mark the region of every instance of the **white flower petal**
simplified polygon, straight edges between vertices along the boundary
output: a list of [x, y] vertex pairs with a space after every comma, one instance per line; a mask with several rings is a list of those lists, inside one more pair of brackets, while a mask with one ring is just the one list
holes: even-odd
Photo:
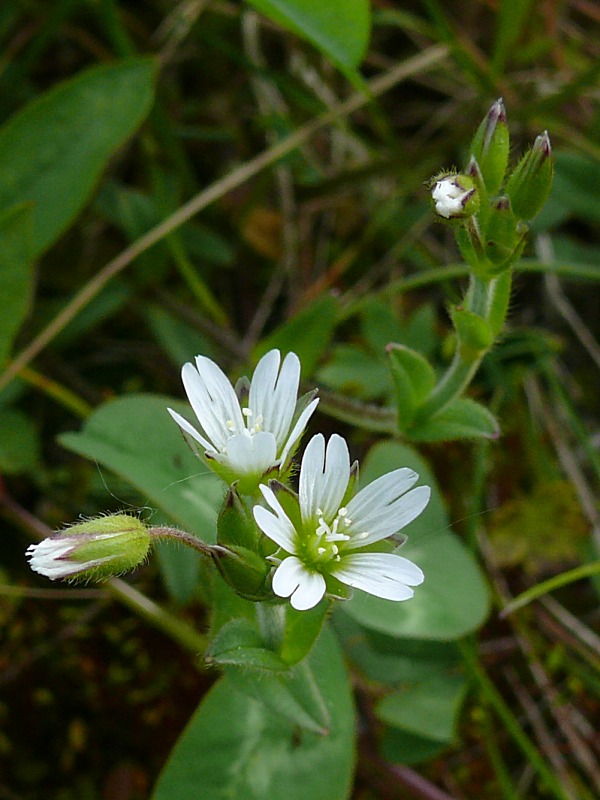
[[276, 442], [273, 434], [266, 432], [260, 432], [251, 436], [246, 433], [231, 436], [227, 442], [226, 461], [231, 468], [240, 473], [252, 473], [260, 475], [273, 465], [276, 459]]
[[293, 608], [299, 611], [307, 610], [317, 605], [325, 594], [326, 586], [325, 580], [321, 574], [317, 572], [310, 572], [306, 570], [298, 587], [291, 597], [290, 601]]
[[251, 380], [248, 401], [248, 405], [255, 416], [262, 415], [265, 429], [276, 433], [271, 426], [271, 411], [280, 361], [280, 351], [275, 349], [265, 354], [258, 362]]
[[225, 421], [218, 405], [214, 403], [204, 381], [191, 363], [186, 363], [181, 370], [182, 381], [189, 401], [203, 431], [212, 444], [212, 448], [221, 451], [225, 446], [228, 437], [232, 433], [226, 428]]
[[300, 475], [299, 491], [300, 505], [303, 521], [307, 521], [322, 515], [316, 512], [321, 511], [324, 518], [329, 521], [337, 514], [348, 485], [350, 473], [350, 462], [347, 444], [341, 436], [333, 434], [330, 438], [325, 452], [323, 435], [316, 434], [307, 445], [302, 461]]
[[296, 406], [301, 367], [298, 357], [293, 353], [288, 353], [283, 362], [269, 409], [268, 429], [272, 431], [276, 437], [278, 444], [278, 450], [285, 443]]
[[273, 590], [276, 595], [282, 597], [289, 597], [298, 587], [301, 582], [308, 573], [300, 560], [294, 556], [290, 556], [282, 561], [274, 573], [272, 584]]
[[429, 502], [431, 491], [428, 486], [421, 486], [412, 490], [389, 505], [382, 508], [376, 508], [358, 519], [352, 517], [350, 507], [348, 509], [348, 514], [352, 522], [350, 527], [351, 539], [345, 544], [345, 549], [357, 549], [381, 540], [399, 531], [411, 522], [422, 512]]
[[376, 479], [358, 492], [349, 502], [347, 506], [349, 519], [356, 520], [358, 525], [362, 525], [362, 520], [376, 509], [386, 506], [410, 489], [418, 479], [418, 475], [413, 470], [406, 468], [401, 468], [386, 474]]
[[345, 555], [332, 573], [342, 583], [382, 598], [392, 600], [405, 600], [410, 598], [415, 594], [409, 586], [417, 586], [423, 582], [424, 576], [419, 567], [407, 559], [394, 554], [372, 553]]
[[[246, 429], [239, 402], [231, 383], [219, 367], [210, 359], [204, 356], [196, 356], [196, 365], [201, 382], [209, 396], [214, 409], [215, 418], [219, 421], [221, 426], [233, 425], [233, 429], [229, 433], [241, 433]], [[208, 435], [212, 434], [205, 426], [202, 417], [198, 418]]]
[[294, 449], [308, 422], [319, 402], [319, 398], [314, 398], [307, 406], [300, 415], [293, 428], [289, 436], [281, 453], [280, 460], [280, 467], [285, 467], [287, 461]]
[[172, 409], [168, 408], [168, 412], [181, 428], [185, 432], [200, 444], [205, 451], [214, 451], [214, 446], [203, 437], [199, 433], [188, 421]]
[[273, 592], [281, 597], [291, 597], [291, 606], [297, 610], [307, 610], [315, 606], [324, 595], [326, 586], [322, 574], [308, 571], [297, 557], [292, 556], [285, 559], [278, 567], [273, 577]]
[[[256, 506], [253, 509], [254, 518], [257, 524], [264, 534], [287, 552], [294, 554], [296, 549], [296, 532], [293, 525], [277, 501], [276, 501], [281, 513], [274, 514], [264, 507]], [[261, 489], [271, 491], [268, 487], [261, 486]], [[264, 491], [267, 502], [271, 503]]]

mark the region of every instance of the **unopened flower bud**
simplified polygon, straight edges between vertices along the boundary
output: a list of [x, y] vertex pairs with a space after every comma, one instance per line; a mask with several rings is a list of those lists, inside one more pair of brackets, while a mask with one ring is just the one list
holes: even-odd
[[101, 580], [132, 570], [146, 558], [150, 543], [150, 536], [145, 526], [138, 518], [125, 514], [116, 514], [90, 520], [73, 526], [27, 548], [26, 555], [33, 570], [51, 579], [84, 580]]
[[536, 138], [533, 146], [522, 158], [510, 177], [506, 185], [506, 193], [510, 197], [513, 211], [518, 219], [527, 220], [531, 219], [537, 215], [546, 201], [551, 187], [554, 169], [549, 134], [545, 132]]
[[437, 214], [446, 219], [463, 219], [476, 213], [479, 206], [479, 195], [473, 179], [466, 175], [449, 173], [438, 178], [433, 185], [431, 192]]
[[471, 152], [478, 164], [488, 193], [495, 194], [502, 185], [508, 162], [509, 148], [509, 134], [505, 109], [501, 97], [492, 106], [476, 132], [471, 145]]

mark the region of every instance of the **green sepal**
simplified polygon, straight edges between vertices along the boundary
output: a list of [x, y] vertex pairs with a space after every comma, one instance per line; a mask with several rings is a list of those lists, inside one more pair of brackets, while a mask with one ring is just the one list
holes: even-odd
[[479, 247], [479, 242], [475, 240], [471, 232], [463, 225], [454, 227], [454, 232], [456, 243], [465, 262], [470, 266], [473, 271], [477, 273], [481, 271], [482, 254]]
[[237, 484], [233, 484], [228, 491], [222, 508], [217, 518], [217, 543], [224, 546], [240, 546], [248, 549], [255, 550], [259, 539], [258, 529], [243, 503], [237, 491]]
[[241, 546], [230, 545], [226, 547], [218, 545], [213, 547], [213, 560], [222, 577], [235, 592], [245, 599], [255, 602], [273, 598], [273, 594], [270, 585], [269, 577], [272, 567], [269, 561], [252, 550]]
[[493, 335], [488, 323], [480, 316], [459, 306], [453, 306], [450, 311], [453, 324], [457, 334], [460, 351], [463, 358], [476, 360], [493, 344]]
[[476, 158], [472, 155], [465, 171], [468, 176], [472, 178], [477, 189], [480, 202], [479, 209], [477, 215], [478, 223], [484, 229], [489, 215], [489, 194], [482, 175], [481, 169]]
[[507, 168], [510, 144], [506, 115], [502, 99], [498, 99], [492, 106], [477, 130], [471, 144], [471, 152], [479, 166], [488, 195], [492, 195], [498, 192], [502, 185]]
[[513, 211], [517, 218], [521, 220], [530, 220], [538, 214], [547, 199], [552, 184], [554, 169], [550, 140], [546, 131], [537, 137], [532, 147], [521, 159], [509, 178], [506, 185], [506, 194], [510, 197]]
[[398, 423], [400, 430], [407, 430], [413, 420], [416, 410], [429, 395], [435, 386], [435, 373], [433, 368], [423, 355], [403, 345], [391, 344], [386, 348], [395, 389], [398, 414]]
[[484, 406], [469, 398], [456, 398], [441, 410], [418, 426], [411, 430], [411, 440], [416, 441], [426, 442], [449, 441], [459, 439], [496, 439], [500, 434], [499, 424], [494, 416]]

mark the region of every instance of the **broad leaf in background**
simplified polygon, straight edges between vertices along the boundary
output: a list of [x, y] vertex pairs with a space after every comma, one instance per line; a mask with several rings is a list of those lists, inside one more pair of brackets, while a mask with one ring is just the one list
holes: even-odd
[[153, 100], [154, 61], [145, 58], [128, 60], [93, 68], [45, 93], [13, 116], [0, 130], [0, 212], [22, 202], [33, 202], [32, 256], [38, 256], [53, 243], [68, 226], [85, 204], [112, 154], [139, 126], [149, 111]]
[[205, 698], [183, 733], [158, 781], [153, 800], [189, 800], [196, 797], [236, 800], [345, 800], [350, 789], [354, 759], [355, 722], [349, 683], [337, 642], [329, 630], [325, 629], [310, 656], [309, 661], [326, 705], [332, 728], [327, 735], [300, 730], [280, 714], [273, 713], [266, 706], [238, 691], [232, 678], [223, 678]]
[[331, 294], [325, 294], [295, 315], [291, 320], [278, 328], [256, 348], [253, 354], [256, 361], [267, 352], [274, 348], [279, 348], [283, 355], [291, 351], [297, 354], [302, 364], [302, 378], [306, 380], [313, 374], [319, 360], [327, 348], [332, 337], [337, 321], [338, 301]]
[[404, 683], [401, 688], [387, 695], [379, 701], [376, 707], [376, 715], [389, 725], [418, 736], [431, 739], [436, 742], [450, 744], [455, 738], [458, 715], [466, 693], [467, 685], [466, 677], [460, 675], [445, 674], [447, 675], [430, 675], [414, 681]]
[[424, 461], [410, 448], [395, 442], [384, 442], [372, 448], [361, 471], [361, 485], [366, 485], [377, 477], [397, 468], [407, 466], [413, 468], [420, 476], [419, 484], [429, 485], [432, 490], [430, 502], [424, 512], [405, 529], [409, 540], [401, 549], [400, 553], [421, 567], [425, 575], [425, 582], [415, 589], [415, 596], [406, 602], [398, 603], [373, 597], [357, 591], [352, 599], [340, 608], [366, 627], [395, 636], [420, 639], [449, 640], [462, 636], [480, 626], [488, 613], [489, 603], [488, 591], [482, 574], [474, 558], [461, 541], [450, 531], [448, 520], [437, 483]]
[[[131, 395], [103, 404], [88, 419], [80, 433], [65, 433], [58, 439], [63, 446], [112, 470], [137, 488], [152, 506], [159, 508], [167, 518], [210, 544], [215, 540], [217, 511], [223, 499], [224, 490], [220, 482], [192, 453], [166, 411], [167, 405], [183, 413], [189, 412], [189, 405], [165, 397], [150, 395]], [[194, 586], [197, 574], [197, 562], [193, 571], [190, 566], [198, 560], [196, 554], [187, 548], [166, 544], [160, 550], [163, 571], [172, 592], [179, 600], [186, 600]]]
[[0, 317], [0, 370], [10, 353], [14, 338], [24, 318], [28, 312], [32, 293], [32, 283], [33, 277], [31, 251], [32, 208], [28, 203], [14, 207], [0, 215], [0, 295], [2, 306]]
[[370, 0], [282, 0], [247, 0], [256, 9], [277, 23], [308, 40], [324, 54], [350, 78], [358, 77], [356, 71], [367, 50], [370, 33]]

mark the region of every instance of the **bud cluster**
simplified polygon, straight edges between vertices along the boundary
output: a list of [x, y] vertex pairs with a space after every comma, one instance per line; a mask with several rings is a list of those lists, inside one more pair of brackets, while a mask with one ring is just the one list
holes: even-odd
[[471, 144], [471, 156], [464, 173], [442, 173], [431, 181], [431, 195], [436, 214], [454, 225], [458, 245], [465, 260], [475, 273], [488, 278], [499, 274], [513, 265], [522, 252], [528, 228], [526, 223], [539, 213], [549, 194], [553, 176], [553, 162], [550, 142], [547, 131], [538, 136], [530, 150], [523, 156], [513, 171], [507, 176], [510, 142], [505, 110], [502, 100], [498, 99], [492, 106], [476, 132]]

